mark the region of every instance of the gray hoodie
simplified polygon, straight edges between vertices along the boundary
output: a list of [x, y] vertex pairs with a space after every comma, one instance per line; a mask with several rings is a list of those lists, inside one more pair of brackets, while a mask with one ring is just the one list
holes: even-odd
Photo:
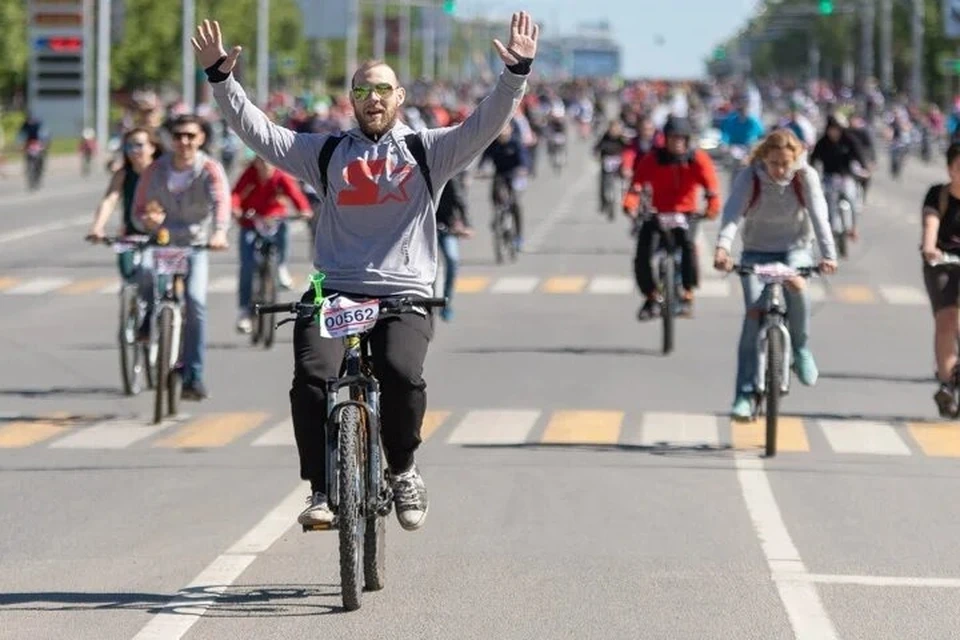
[[[297, 133], [274, 124], [250, 101], [233, 75], [221, 83], [211, 83], [215, 98], [226, 120], [246, 145], [269, 162], [315, 188], [322, 199], [317, 224], [314, 267], [325, 274], [324, 288], [376, 297], [396, 295], [432, 296], [437, 270], [437, 236], [435, 208], [422, 175], [402, 138], [413, 131], [400, 121], [376, 143], [356, 128], [349, 130], [335, 150], [328, 169], [329, 183], [326, 198], [321, 192], [318, 158], [328, 134]], [[437, 199], [445, 183], [478, 156], [509, 122], [526, 88], [525, 78], [504, 69], [494, 89], [461, 125], [420, 131]]]
[[[832, 232], [828, 218], [828, 210], [819, 175], [802, 159], [793, 170], [800, 174], [806, 208], [799, 200], [791, 183], [792, 173], [783, 181], [773, 181], [760, 160], [739, 172], [731, 187], [731, 191], [723, 210], [717, 247], [730, 252], [739, 226], [743, 218], [743, 251], [772, 252], [785, 252], [795, 249], [810, 248], [815, 234], [823, 259], [836, 260], [836, 251]], [[753, 194], [755, 176], [759, 179], [760, 191], [757, 201], [750, 210], [746, 211]]]

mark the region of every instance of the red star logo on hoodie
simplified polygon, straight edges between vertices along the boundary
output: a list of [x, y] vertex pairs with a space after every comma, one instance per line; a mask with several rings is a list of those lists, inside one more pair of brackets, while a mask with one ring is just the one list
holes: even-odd
[[348, 185], [338, 193], [337, 204], [347, 206], [366, 206], [383, 204], [390, 200], [401, 202], [409, 202], [409, 196], [405, 189], [406, 182], [413, 176], [413, 168], [409, 163], [398, 168], [392, 159], [378, 159], [374, 160], [358, 159], [349, 163], [343, 171], [343, 177]]

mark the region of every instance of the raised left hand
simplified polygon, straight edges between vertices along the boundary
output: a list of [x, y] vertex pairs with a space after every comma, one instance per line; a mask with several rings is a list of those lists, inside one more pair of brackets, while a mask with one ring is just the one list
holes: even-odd
[[499, 39], [494, 39], [493, 43], [505, 65], [511, 66], [520, 62], [519, 57], [534, 59], [536, 54], [539, 31], [539, 26], [533, 23], [530, 15], [526, 12], [513, 13], [510, 30], [510, 37], [506, 48]]

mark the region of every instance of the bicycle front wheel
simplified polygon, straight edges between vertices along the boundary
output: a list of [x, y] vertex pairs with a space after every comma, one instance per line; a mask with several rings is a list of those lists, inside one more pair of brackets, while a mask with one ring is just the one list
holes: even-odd
[[143, 351], [137, 341], [138, 325], [138, 316], [137, 293], [133, 287], [124, 285], [121, 291], [120, 301], [120, 328], [118, 338], [119, 345], [121, 370], [124, 393], [129, 396], [138, 395], [142, 389], [142, 378], [144, 363]]
[[156, 388], [154, 414], [154, 424], [160, 424], [164, 418], [170, 392], [169, 382], [171, 371], [172, 336], [173, 328], [173, 310], [167, 307], [162, 309], [159, 315], [158, 328], [158, 346]]
[[660, 270], [660, 283], [662, 295], [661, 313], [662, 323], [662, 354], [667, 355], [674, 350], [674, 308], [676, 304], [675, 275], [675, 264], [671, 256], [667, 256], [661, 261]]
[[765, 451], [766, 456], [771, 457], [775, 456], [777, 451], [777, 425], [781, 392], [784, 352], [783, 335], [777, 327], [771, 327], [767, 333], [767, 351], [766, 392], [766, 428]]
[[[278, 278], [276, 257], [271, 257], [266, 263], [263, 270], [261, 285], [261, 299], [265, 305], [275, 304], [277, 301], [277, 284]], [[259, 321], [261, 324], [260, 329], [263, 345], [265, 349], [270, 349], [274, 343], [275, 333], [275, 324], [269, 316], [259, 315]]]
[[359, 407], [351, 405], [343, 408], [341, 412], [339, 429], [338, 508], [338, 520], [341, 582], [342, 586], [342, 599], [344, 608], [351, 611], [359, 609], [361, 605], [362, 589], [364, 537], [365, 530], [362, 507], [364, 481], [361, 462], [362, 456], [359, 434], [361, 427], [361, 415]]

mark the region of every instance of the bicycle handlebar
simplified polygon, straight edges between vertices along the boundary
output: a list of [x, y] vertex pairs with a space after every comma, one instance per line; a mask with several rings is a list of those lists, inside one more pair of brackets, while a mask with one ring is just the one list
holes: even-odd
[[[802, 277], [809, 277], [813, 274], [821, 275], [821, 268], [818, 266], [813, 266], [811, 267], [792, 267], [796, 274]], [[745, 265], [734, 264], [731, 270], [736, 272], [741, 275], [748, 275], [754, 273], [756, 265]]]
[[117, 244], [127, 244], [134, 245], [140, 248], [150, 247], [175, 248], [210, 249], [209, 243], [193, 243], [189, 245], [182, 245], [160, 244], [155, 237], [141, 236], [107, 236], [101, 237], [91, 236], [87, 236], [86, 240], [92, 243], [110, 246]]
[[[448, 298], [418, 298], [410, 296], [404, 296], [397, 298], [384, 298], [379, 300], [381, 311], [394, 312], [409, 310], [415, 307], [432, 308], [443, 308], [447, 306]], [[320, 305], [300, 302], [291, 302], [268, 305], [255, 305], [255, 311], [256, 315], [265, 315], [281, 313], [311, 315], [317, 311]]]

